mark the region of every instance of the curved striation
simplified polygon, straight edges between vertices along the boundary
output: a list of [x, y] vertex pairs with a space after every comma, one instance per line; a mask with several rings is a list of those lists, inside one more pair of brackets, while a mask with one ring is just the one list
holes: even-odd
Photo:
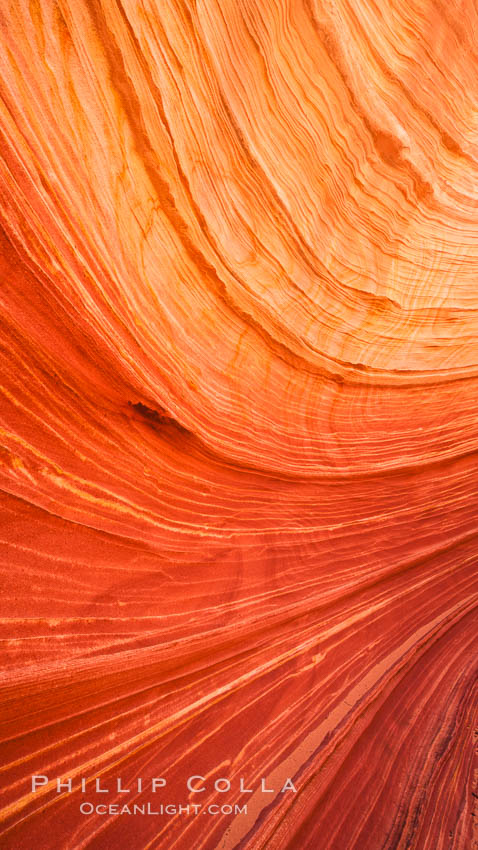
[[[270, 848], [276, 850], [466, 850], [477, 847], [477, 567], [478, 187], [478, 11], [472, 0], [279, 0], [11, 0], [0, 11], [1, 410], [2, 598], [1, 846], [17, 850]], [[79, 790], [81, 776], [109, 787], [108, 805], [124, 805], [116, 777], [129, 789], [128, 804], [196, 804], [185, 780], [195, 773], [208, 784], [200, 803], [248, 806], [241, 814], [135, 816], [79, 812], [84, 799], [103, 804], [103, 794]], [[72, 778], [72, 792], [57, 793], [56, 778]], [[229, 778], [231, 793], [213, 790], [217, 777]], [[151, 777], [166, 777], [167, 787], [151, 794]], [[49, 777], [32, 794], [32, 774]], [[288, 778], [298, 790], [281, 793]]]

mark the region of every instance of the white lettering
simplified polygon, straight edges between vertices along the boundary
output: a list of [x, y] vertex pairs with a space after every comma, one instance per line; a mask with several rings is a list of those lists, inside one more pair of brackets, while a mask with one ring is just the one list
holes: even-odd
[[205, 781], [205, 777], [198, 775], [194, 775], [196, 776], [191, 776], [187, 781], [187, 786], [190, 791], [194, 793], [197, 793], [205, 791], [206, 789], [205, 787], [199, 788], [193, 788], [192, 786], [193, 780], [200, 780]]
[[44, 775], [35, 775], [37, 776], [32, 776], [32, 792], [36, 792], [37, 787], [40, 786], [44, 785], [48, 783], [48, 777]]

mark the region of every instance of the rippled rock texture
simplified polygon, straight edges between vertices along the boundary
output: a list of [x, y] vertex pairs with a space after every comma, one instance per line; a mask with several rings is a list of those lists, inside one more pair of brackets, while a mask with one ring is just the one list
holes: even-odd
[[[1, 432], [3, 706], [1, 732], [2, 847], [11, 850], [260, 850], [469, 850], [477, 846], [476, 715], [478, 508], [477, 476], [478, 172], [478, 10], [471, 0], [7, 0], [0, 8]], [[109, 786], [166, 777], [167, 790], [128, 794], [128, 804], [247, 804], [247, 815], [84, 816], [81, 802], [124, 804], [126, 795], [76, 791], [82, 776]], [[208, 790], [199, 798], [184, 787], [189, 775], [204, 775]], [[73, 793], [56, 793], [55, 778], [73, 778]], [[230, 778], [231, 793], [213, 791], [217, 777]], [[31, 774], [49, 777], [31, 793]], [[288, 776], [298, 792], [279, 793]]]

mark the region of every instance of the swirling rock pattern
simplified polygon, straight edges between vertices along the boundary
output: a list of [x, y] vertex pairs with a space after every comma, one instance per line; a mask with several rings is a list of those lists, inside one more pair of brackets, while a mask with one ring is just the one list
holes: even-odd
[[[474, 0], [36, 0], [4, 0], [0, 10], [1, 421], [2, 557], [2, 847], [16, 850], [269, 848], [275, 850], [466, 850], [477, 847], [477, 525], [478, 11]], [[227, 800], [212, 787], [217, 776], [232, 781], [227, 801], [247, 805], [247, 815], [142, 817], [81, 815], [80, 776], [132, 786], [138, 778], [167, 777], [167, 795], [130, 792], [128, 802], [196, 803], [184, 780], [193, 773], [206, 777], [209, 804]], [[55, 777], [72, 777], [75, 790], [57, 794]], [[32, 774], [50, 779], [32, 794]], [[123, 803], [122, 794], [110, 790], [108, 804]], [[288, 776], [298, 793], [280, 793]], [[254, 792], [238, 792], [240, 776]], [[260, 792], [262, 776], [274, 792]]]

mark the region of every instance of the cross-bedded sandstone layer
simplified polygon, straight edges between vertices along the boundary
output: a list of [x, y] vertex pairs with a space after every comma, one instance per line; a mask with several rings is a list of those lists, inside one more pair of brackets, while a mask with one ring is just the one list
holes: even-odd
[[[1, 436], [2, 598], [1, 846], [10, 850], [260, 850], [469, 850], [477, 847], [477, 700], [478, 422], [476, 411], [478, 361], [478, 10], [473, 0], [5, 0], [0, 9]], [[247, 814], [127, 816], [80, 813], [82, 801], [104, 804], [247, 804]], [[206, 792], [188, 791], [186, 779], [203, 776]], [[56, 778], [72, 778], [72, 793], [56, 793]], [[150, 793], [151, 777], [167, 778], [167, 787]], [[220, 776], [231, 781], [231, 793], [213, 789]], [[32, 794], [31, 775], [47, 776]], [[110, 794], [90, 791], [96, 778]], [[298, 791], [280, 792], [289, 777]], [[114, 791], [118, 776], [129, 793]]]

